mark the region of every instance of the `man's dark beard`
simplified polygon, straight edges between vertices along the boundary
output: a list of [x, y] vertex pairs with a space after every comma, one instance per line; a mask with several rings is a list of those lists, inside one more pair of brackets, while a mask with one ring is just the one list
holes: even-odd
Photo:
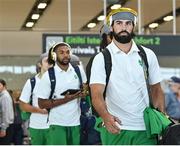
[[59, 64], [64, 65], [68, 65], [70, 63], [70, 59], [68, 59], [68, 62], [62, 61], [64, 60], [59, 61]]
[[[135, 35], [132, 31], [132, 33], [130, 33], [126, 31], [122, 31], [119, 33], [115, 33], [113, 30], [113, 34], [112, 32], [114, 38], [116, 38], [114, 39], [120, 43], [125, 44], [130, 42], [131, 40]], [[121, 33], [127, 33], [127, 35], [121, 35]]]

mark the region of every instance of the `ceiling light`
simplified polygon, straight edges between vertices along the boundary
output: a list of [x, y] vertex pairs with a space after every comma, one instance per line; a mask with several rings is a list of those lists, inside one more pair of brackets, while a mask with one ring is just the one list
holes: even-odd
[[32, 27], [34, 24], [34, 22], [27, 22], [26, 25], [26, 27]]
[[103, 21], [105, 18], [105, 16], [103, 15], [100, 16], [96, 19], [99, 21]]
[[113, 4], [115, 5], [111, 6], [111, 9], [116, 9], [121, 8], [121, 5], [119, 4]]
[[36, 20], [38, 19], [40, 15], [38, 14], [33, 14], [31, 17], [31, 19]]
[[159, 24], [157, 23], [153, 23], [149, 25], [149, 28], [154, 28], [158, 27]]
[[90, 23], [86, 26], [89, 28], [92, 28], [96, 26], [96, 23]]
[[47, 3], [39, 3], [38, 8], [39, 9], [44, 9], [47, 5]]
[[162, 19], [165, 21], [169, 21], [173, 20], [173, 16], [167, 16]]

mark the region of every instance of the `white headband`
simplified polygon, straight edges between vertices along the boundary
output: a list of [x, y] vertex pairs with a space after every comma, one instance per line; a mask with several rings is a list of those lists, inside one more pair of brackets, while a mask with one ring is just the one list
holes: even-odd
[[116, 20], [129, 20], [135, 23], [133, 24], [136, 25], [137, 21], [137, 15], [136, 17], [133, 13], [127, 12], [119, 12], [115, 14], [110, 16], [110, 26], [111, 26], [113, 21]]

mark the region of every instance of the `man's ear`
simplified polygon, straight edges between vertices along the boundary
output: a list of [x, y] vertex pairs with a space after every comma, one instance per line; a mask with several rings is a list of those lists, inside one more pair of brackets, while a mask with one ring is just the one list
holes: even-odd
[[110, 32], [113, 32], [113, 29], [111, 25], [110, 28]]
[[134, 25], [133, 28], [133, 32], [134, 32], [136, 27]]
[[40, 68], [42, 67], [42, 64], [40, 62], [36, 65]]

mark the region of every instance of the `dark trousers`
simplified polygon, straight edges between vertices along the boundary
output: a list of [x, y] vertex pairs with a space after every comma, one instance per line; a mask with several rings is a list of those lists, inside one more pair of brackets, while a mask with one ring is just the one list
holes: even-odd
[[13, 128], [13, 124], [10, 124], [8, 128], [6, 130], [6, 136], [5, 137], [1, 137], [0, 140], [0, 145], [10, 145], [12, 140]]
[[13, 124], [13, 128], [12, 143], [15, 145], [22, 145], [23, 143], [23, 133], [22, 124]]

